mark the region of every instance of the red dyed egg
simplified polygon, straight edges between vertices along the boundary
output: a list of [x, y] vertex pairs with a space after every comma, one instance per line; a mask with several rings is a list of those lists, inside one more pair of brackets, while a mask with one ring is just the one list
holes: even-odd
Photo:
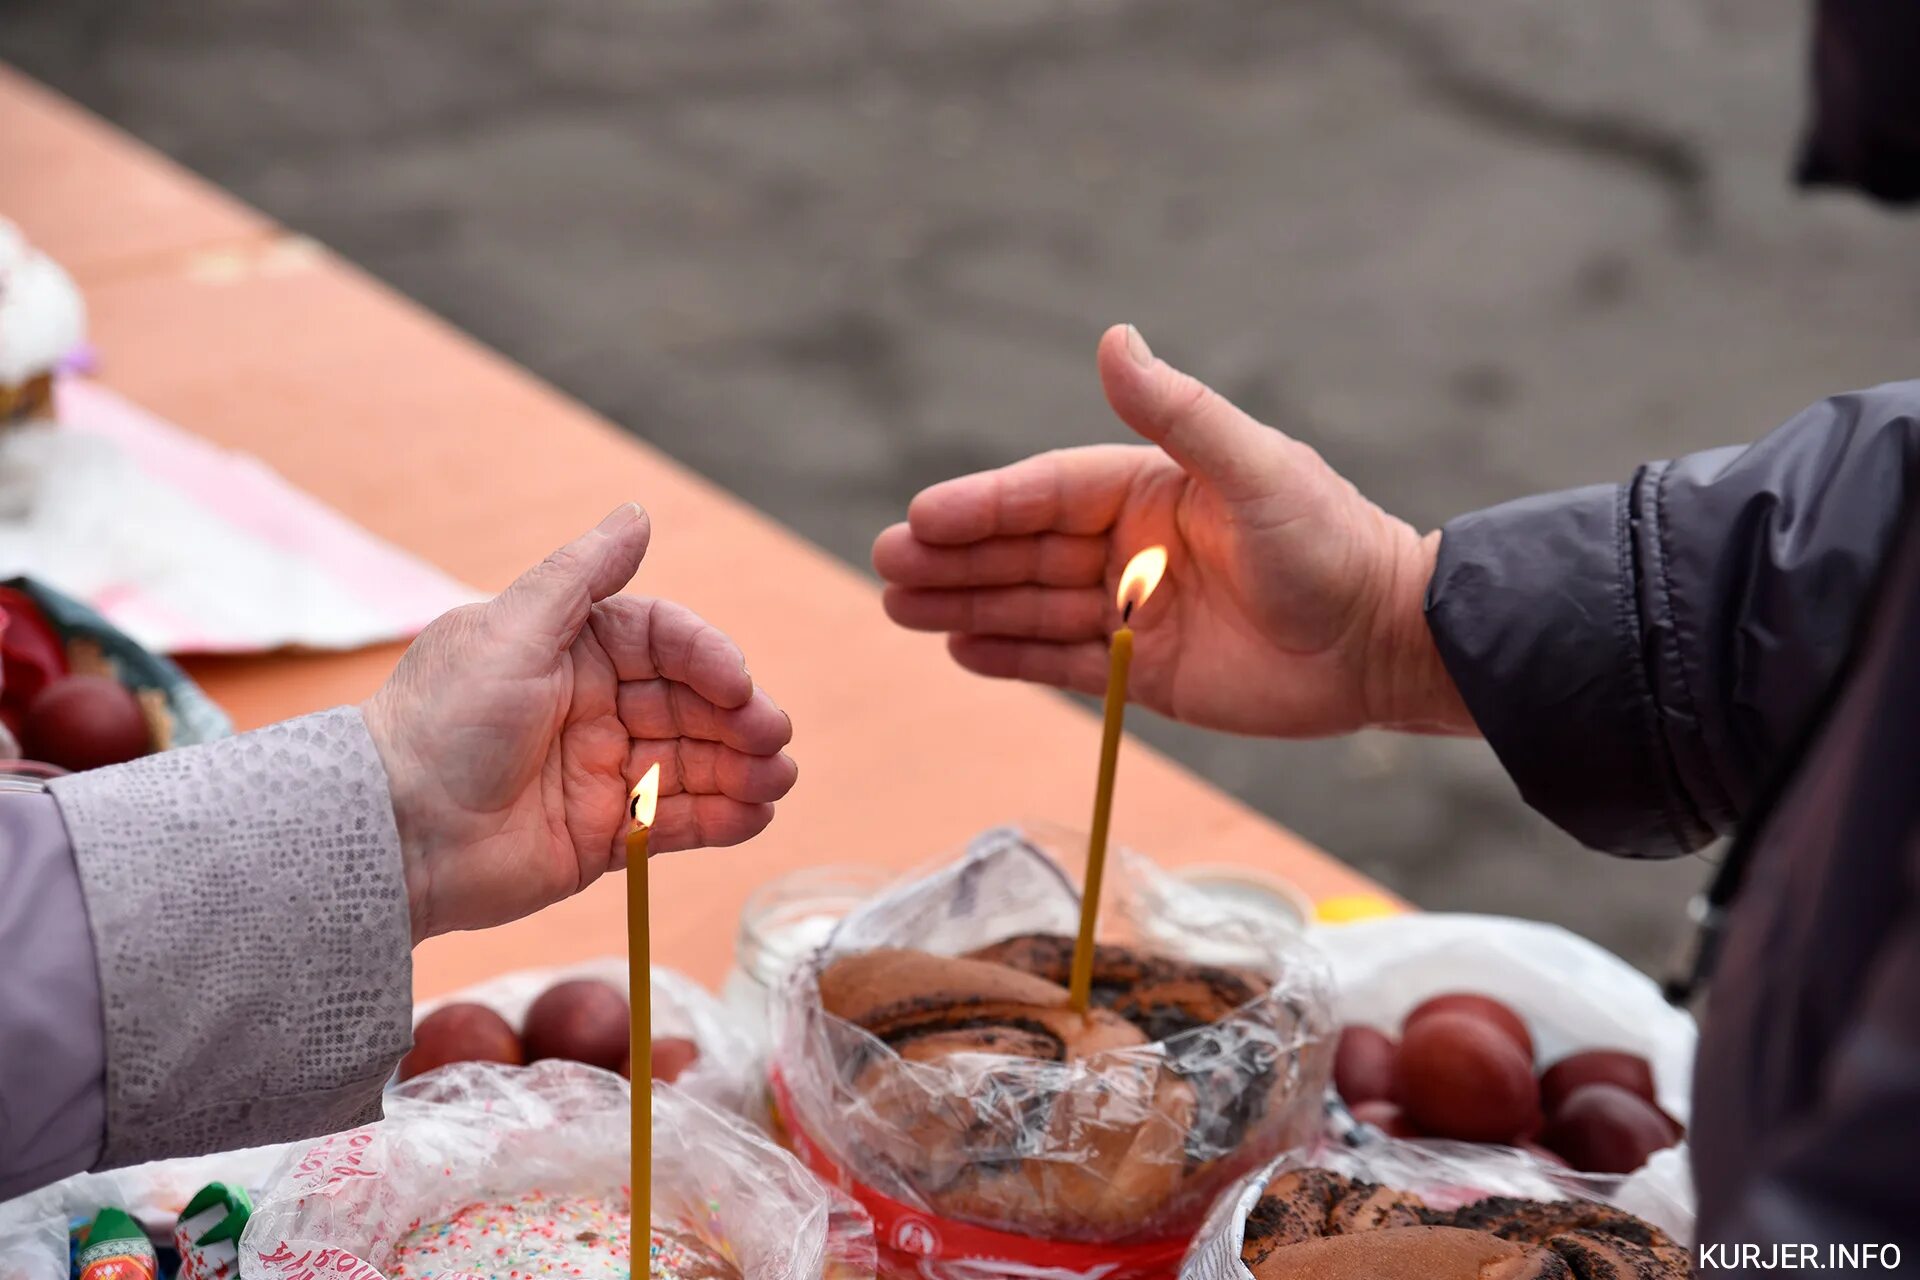
[[1576, 1053], [1560, 1060], [1542, 1074], [1540, 1081], [1542, 1105], [1550, 1115], [1557, 1112], [1565, 1099], [1582, 1086], [1594, 1083], [1608, 1083], [1624, 1089], [1652, 1104], [1658, 1104], [1651, 1064], [1643, 1056], [1616, 1050], [1597, 1049]]
[[530, 1006], [522, 1033], [529, 1062], [550, 1058], [572, 1059], [611, 1071], [618, 1070], [629, 1052], [630, 1012], [627, 1000], [616, 988], [600, 980], [582, 979], [562, 982], [548, 989]]
[[1409, 1024], [1401, 1043], [1397, 1082], [1401, 1105], [1412, 1122], [1429, 1135], [1485, 1142], [1509, 1142], [1533, 1132], [1540, 1120], [1537, 1088], [1529, 1061], [1507, 1032], [1484, 1019], [1460, 1012], [1434, 1012]]
[[689, 1039], [675, 1037], [656, 1039], [652, 1042], [651, 1066], [653, 1079], [668, 1083], [674, 1082], [697, 1061], [700, 1055], [698, 1045]]
[[1611, 1083], [1592, 1083], [1572, 1091], [1554, 1113], [1543, 1135], [1544, 1144], [1564, 1157], [1576, 1169], [1589, 1173], [1626, 1174], [1640, 1168], [1653, 1153], [1673, 1144], [1669, 1119], [1658, 1109], [1632, 1092]]
[[424, 1018], [414, 1030], [414, 1045], [399, 1064], [399, 1078], [405, 1080], [450, 1063], [472, 1061], [520, 1065], [525, 1061], [522, 1043], [506, 1020], [492, 1009], [478, 1003], [460, 1002], [443, 1006]]
[[1403, 1021], [1402, 1038], [1423, 1018], [1439, 1013], [1462, 1014], [1478, 1018], [1499, 1028], [1511, 1038], [1531, 1064], [1535, 1057], [1535, 1047], [1526, 1022], [1510, 1006], [1493, 998], [1475, 993], [1453, 992], [1434, 996], [1414, 1008]]
[[1371, 1101], [1389, 1099], [1392, 1095], [1398, 1047], [1393, 1039], [1375, 1028], [1362, 1025], [1351, 1025], [1341, 1030], [1333, 1064], [1333, 1078], [1337, 1093], [1350, 1105]]
[[148, 724], [135, 695], [117, 682], [104, 676], [69, 676], [47, 686], [31, 703], [21, 723], [21, 745], [29, 756], [77, 772], [123, 763], [148, 753], [152, 745]]
[[1356, 1119], [1375, 1126], [1391, 1137], [1407, 1139], [1423, 1136], [1406, 1116], [1400, 1107], [1391, 1101], [1375, 1100], [1361, 1103], [1349, 1108]]

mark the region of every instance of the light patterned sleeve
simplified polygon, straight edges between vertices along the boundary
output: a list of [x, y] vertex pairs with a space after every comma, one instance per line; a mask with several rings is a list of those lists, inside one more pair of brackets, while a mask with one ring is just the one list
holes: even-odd
[[358, 710], [341, 707], [228, 739], [57, 780], [50, 787], [70, 840], [97, 970], [105, 1056], [105, 1132], [100, 1167], [312, 1136], [378, 1119], [382, 1086], [410, 1041], [411, 937], [399, 842], [381, 761]]

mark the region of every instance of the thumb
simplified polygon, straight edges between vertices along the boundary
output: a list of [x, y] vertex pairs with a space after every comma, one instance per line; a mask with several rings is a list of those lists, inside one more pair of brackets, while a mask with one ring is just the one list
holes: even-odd
[[1103, 335], [1096, 357], [1104, 392], [1113, 410], [1129, 427], [1164, 450], [1190, 474], [1211, 486], [1228, 500], [1258, 496], [1270, 486], [1265, 463], [1280, 433], [1244, 413], [1209, 386], [1154, 356], [1136, 327], [1116, 324]]
[[586, 622], [591, 604], [615, 594], [633, 578], [646, 552], [650, 538], [650, 519], [639, 504], [628, 502], [615, 509], [592, 530], [555, 551], [514, 581], [499, 597], [499, 601], [515, 611], [570, 635]]

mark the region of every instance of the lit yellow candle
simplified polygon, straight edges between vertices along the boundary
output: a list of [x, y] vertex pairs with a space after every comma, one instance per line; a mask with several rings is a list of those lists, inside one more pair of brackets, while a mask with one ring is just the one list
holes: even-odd
[[648, 854], [650, 830], [657, 808], [660, 765], [655, 763], [632, 789], [630, 813], [632, 825], [626, 838], [629, 943], [631, 1114], [631, 1245], [634, 1259], [646, 1258], [650, 1237], [651, 1171], [651, 1099], [650, 939], [648, 889]]
[[1089, 1005], [1096, 928], [1107, 849], [1117, 758], [1122, 734], [1134, 635], [1129, 625], [1133, 612], [1152, 593], [1166, 570], [1168, 556], [1165, 546], [1153, 546], [1134, 555], [1123, 572], [1117, 594], [1123, 624], [1111, 636], [1109, 675], [1105, 700], [1102, 741], [1093, 816], [1091, 821], [1081, 917], [1069, 982], [1072, 1009], [1084, 1013]]

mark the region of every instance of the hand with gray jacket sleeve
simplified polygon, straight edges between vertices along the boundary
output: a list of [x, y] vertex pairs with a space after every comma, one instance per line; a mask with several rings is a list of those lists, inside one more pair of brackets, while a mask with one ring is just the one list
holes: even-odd
[[635, 574], [649, 539], [645, 513], [628, 504], [485, 603], [450, 612], [414, 641], [390, 681], [365, 704], [312, 715], [230, 739], [56, 780], [45, 794], [0, 794], [0, 1199], [78, 1170], [313, 1136], [377, 1118], [382, 1087], [410, 1042], [411, 946], [432, 934], [501, 923], [537, 911], [623, 866], [628, 781], [659, 762], [662, 794], [650, 847], [655, 852], [740, 842], [761, 830], [795, 778], [788, 719], [754, 683], [737, 646], [679, 604], [616, 594]]
[[1678, 855], [1732, 831], [1797, 738], [1839, 667], [1900, 518], [1920, 448], [1920, 382], [1900, 382], [1832, 398], [1804, 411], [1758, 443], [1643, 465], [1628, 482], [1529, 498], [1457, 518], [1445, 527], [1428, 595], [1427, 618], [1446, 665], [1475, 720], [1528, 802], [1589, 846], [1640, 856]]

